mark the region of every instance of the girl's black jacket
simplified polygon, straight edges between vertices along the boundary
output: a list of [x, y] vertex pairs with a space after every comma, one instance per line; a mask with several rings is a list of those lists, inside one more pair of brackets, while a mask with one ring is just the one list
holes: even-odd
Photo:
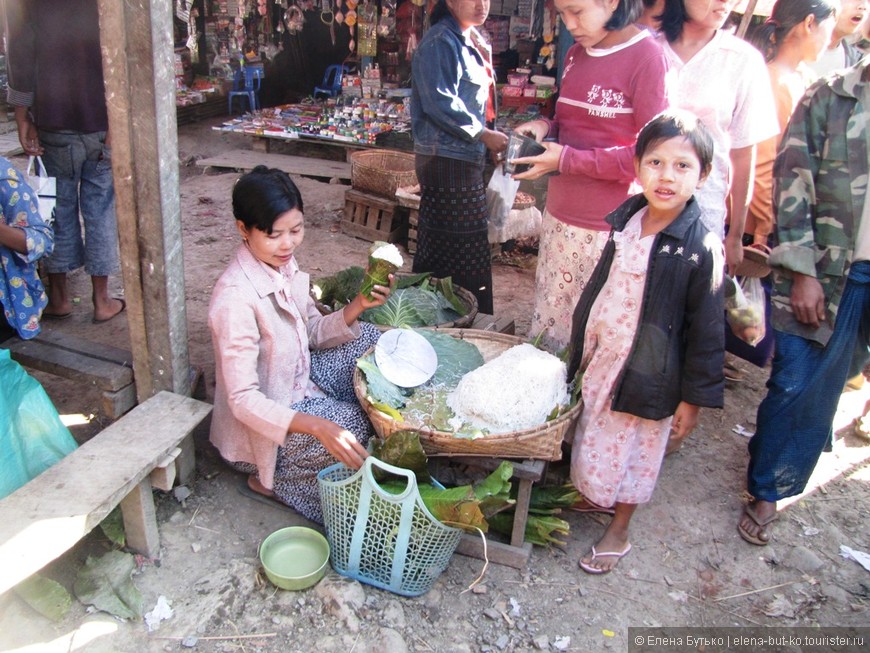
[[[723, 406], [724, 382], [724, 253], [721, 240], [709, 232], [699, 219], [702, 211], [692, 197], [680, 215], [656, 236], [650, 257], [638, 326], [629, 355], [612, 392], [612, 410], [629, 413], [642, 418], [657, 420], [673, 415], [681, 400], [699, 406], [719, 408]], [[612, 230], [601, 257], [575, 309], [569, 351], [569, 379], [573, 379], [582, 361], [586, 325], [595, 300], [604, 285], [614, 260], [615, 246], [613, 233], [624, 229], [631, 217], [648, 203], [642, 194], [630, 198], [605, 218]]]

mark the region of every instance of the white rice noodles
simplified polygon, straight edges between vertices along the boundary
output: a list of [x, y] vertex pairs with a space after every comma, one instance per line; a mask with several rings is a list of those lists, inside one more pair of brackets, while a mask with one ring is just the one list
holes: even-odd
[[447, 404], [461, 420], [490, 433], [502, 433], [526, 429], [543, 424], [555, 407], [568, 404], [567, 377], [567, 366], [556, 357], [529, 344], [525, 343], [514, 346], [480, 367], [464, 375], [455, 389], [447, 396]]

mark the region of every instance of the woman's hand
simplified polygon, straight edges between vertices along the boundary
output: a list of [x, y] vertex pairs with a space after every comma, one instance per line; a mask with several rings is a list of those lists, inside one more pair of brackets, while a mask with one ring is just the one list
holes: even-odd
[[354, 434], [332, 421], [327, 419], [301, 412], [297, 412], [290, 424], [289, 432], [307, 433], [318, 439], [327, 451], [338, 461], [353, 469], [359, 469], [368, 456], [368, 452], [357, 439]]
[[389, 278], [390, 286], [374, 285], [372, 289], [372, 299], [361, 293], [360, 293], [347, 305], [343, 308], [343, 312], [346, 324], [349, 326], [353, 324], [365, 310], [382, 305], [388, 300], [391, 293], [391, 289], [395, 282], [395, 278], [393, 274], [389, 274]]
[[513, 178], [517, 180], [532, 180], [537, 179], [547, 174], [558, 171], [562, 152], [564, 146], [554, 142], [546, 142], [541, 144], [546, 148], [546, 152], [536, 156], [528, 157], [519, 157], [512, 160], [513, 164], [532, 164], [531, 168], [525, 172], [514, 174]]
[[726, 265], [727, 272], [731, 276], [735, 276], [737, 270], [743, 260], [743, 252], [742, 237], [735, 232], [730, 231], [725, 237], [724, 242]]

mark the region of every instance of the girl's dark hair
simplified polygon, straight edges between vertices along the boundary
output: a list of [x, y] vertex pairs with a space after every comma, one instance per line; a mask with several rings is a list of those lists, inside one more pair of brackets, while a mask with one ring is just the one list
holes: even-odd
[[688, 21], [688, 14], [683, 0], [666, 0], [663, 12], [662, 11], [660, 28], [669, 43], [674, 42], [680, 35], [683, 29], [684, 24]]
[[780, 45], [792, 29], [801, 23], [810, 15], [815, 16], [817, 22], [821, 22], [831, 16], [836, 16], [838, 3], [827, 0], [777, 0], [768, 19], [754, 28], [747, 35], [746, 39], [761, 51], [767, 62], [773, 61], [777, 55]]
[[237, 180], [233, 188], [232, 201], [234, 217], [242, 222], [248, 229], [254, 227], [270, 235], [275, 221], [279, 215], [294, 209], [303, 210], [303, 200], [297, 187], [288, 174], [281, 170], [260, 165]]
[[608, 31], [618, 31], [634, 23], [639, 19], [643, 12], [643, 5], [641, 0], [620, 0], [612, 16], [604, 26], [604, 29]]
[[446, 16], [450, 15], [450, 12], [445, 0], [437, 0], [437, 1], [430, 14], [430, 25], [434, 25]]
[[635, 150], [635, 158], [640, 159], [650, 149], [660, 142], [677, 137], [685, 137], [692, 146], [698, 157], [703, 173], [707, 173], [712, 165], [714, 146], [713, 140], [709, 131], [695, 115], [687, 111], [670, 109], [656, 115], [643, 127], [638, 135]]

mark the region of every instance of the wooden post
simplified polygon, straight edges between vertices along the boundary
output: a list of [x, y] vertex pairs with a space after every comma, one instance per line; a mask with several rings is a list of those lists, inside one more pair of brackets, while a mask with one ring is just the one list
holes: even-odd
[[136, 390], [140, 403], [163, 389], [189, 396], [190, 383], [183, 269], [175, 91], [172, 3], [161, 0], [99, 0], [101, 44], [112, 152], [119, 240]]
[[736, 34], [738, 37], [743, 38], [745, 35], [757, 4], [757, 0], [748, 0], [746, 8], [739, 25]]

